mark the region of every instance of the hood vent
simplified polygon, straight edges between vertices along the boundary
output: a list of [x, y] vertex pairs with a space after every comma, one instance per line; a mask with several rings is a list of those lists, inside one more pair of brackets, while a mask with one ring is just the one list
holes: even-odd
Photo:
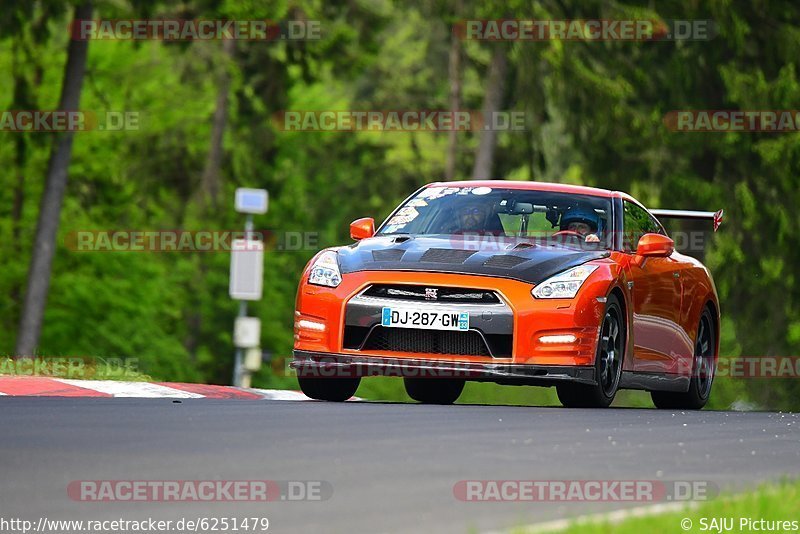
[[453, 249], [431, 248], [426, 251], [420, 259], [420, 262], [426, 262], [448, 264], [461, 264], [463, 263], [477, 251], [473, 251], [458, 249]]
[[384, 250], [376, 250], [372, 251], [373, 261], [399, 261], [402, 257], [406, 251], [399, 249], [386, 249]]
[[488, 259], [483, 265], [489, 267], [505, 268], [509, 269], [513, 268], [522, 263], [528, 261], [528, 258], [507, 254], [500, 255], [495, 255]]

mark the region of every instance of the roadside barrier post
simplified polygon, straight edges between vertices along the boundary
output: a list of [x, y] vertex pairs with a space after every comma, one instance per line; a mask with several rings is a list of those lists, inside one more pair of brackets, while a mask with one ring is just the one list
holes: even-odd
[[250, 375], [254, 370], [252, 365], [245, 367], [243, 363], [243, 351], [260, 348], [260, 319], [247, 316], [247, 301], [257, 301], [262, 298], [263, 288], [263, 261], [264, 245], [259, 235], [254, 234], [253, 215], [266, 213], [268, 208], [268, 191], [260, 189], [237, 188], [235, 198], [235, 208], [237, 212], [247, 214], [245, 225], [245, 239], [233, 240], [231, 252], [229, 295], [234, 299], [240, 301], [239, 309], [234, 328], [235, 359], [233, 368], [232, 385], [241, 387], [246, 373], [248, 386]]

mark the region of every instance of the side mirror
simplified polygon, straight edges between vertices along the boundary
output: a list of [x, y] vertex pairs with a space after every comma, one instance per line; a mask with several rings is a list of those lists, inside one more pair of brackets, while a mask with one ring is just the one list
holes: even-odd
[[373, 237], [375, 233], [374, 218], [361, 218], [354, 221], [350, 224], [350, 235], [352, 239], [357, 240]]
[[674, 241], [670, 238], [661, 234], [649, 233], [641, 237], [638, 244], [636, 254], [645, 257], [666, 257], [671, 255], [674, 251]]

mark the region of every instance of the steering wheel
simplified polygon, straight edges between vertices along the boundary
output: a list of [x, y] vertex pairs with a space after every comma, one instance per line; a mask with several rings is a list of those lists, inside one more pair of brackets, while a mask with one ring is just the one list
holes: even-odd
[[570, 230], [562, 230], [552, 234], [551, 238], [552, 237], [576, 237], [582, 240], [584, 239], [584, 236], [580, 233], [576, 231]]

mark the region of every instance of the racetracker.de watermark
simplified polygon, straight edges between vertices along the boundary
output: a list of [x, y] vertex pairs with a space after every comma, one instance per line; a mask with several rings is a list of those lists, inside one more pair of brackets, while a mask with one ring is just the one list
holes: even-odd
[[394, 132], [414, 132], [418, 131], [437, 132], [462, 131], [524, 131], [526, 127], [525, 113], [520, 111], [494, 112], [487, 116], [482, 111], [466, 110], [452, 111], [438, 110], [290, 110], [276, 112], [273, 116], [273, 123], [278, 130], [287, 132], [302, 131], [350, 132], [357, 131]]
[[71, 500], [85, 502], [262, 502], [285, 501], [325, 501], [333, 496], [333, 488], [330, 482], [319, 480], [77, 480], [69, 483], [67, 487], [67, 494]]
[[28, 519], [0, 517], [0, 532], [7, 533], [16, 532], [27, 534], [32, 532], [45, 533], [78, 532], [97, 533], [126, 533], [130, 532], [141, 533], [228, 532], [265, 532], [269, 530], [269, 518], [262, 516], [207, 516], [183, 517], [179, 519], [162, 520], [151, 517], [136, 519], [51, 519], [41, 515], [36, 522]]
[[[640, 236], [629, 232], [604, 232], [602, 239], [595, 234], [588, 234], [584, 236], [572, 234], [559, 235], [554, 231], [537, 231], [529, 232], [524, 235], [498, 235], [488, 232], [463, 232], [450, 236], [450, 244], [455, 248], [487, 252], [491, 251], [504, 252], [511, 250], [521, 243], [544, 246], [553, 245], [561, 245], [593, 251], [616, 246], [616, 236], [625, 250], [634, 250]], [[673, 240], [675, 250], [679, 252], [701, 252], [706, 249], [708, 240], [708, 231], [676, 231], [670, 233], [669, 237]]]
[[694, 376], [705, 378], [711, 376], [715, 379], [721, 378], [738, 379], [800, 379], [800, 356], [721, 356], [715, 361], [713, 366], [705, 365], [698, 366], [692, 354], [673, 354], [673, 358], [669, 363], [665, 363], [664, 371], [671, 375], [689, 377]]
[[724, 357], [719, 358], [714, 372], [716, 377], [722, 377], [744, 379], [800, 379], [800, 357], [796, 356], [743, 356], [734, 358]]
[[[466, 379], [484, 377], [482, 370], [461, 366], [457, 363], [452, 363], [444, 361], [429, 361], [422, 367], [418, 361], [410, 360], [406, 358], [393, 358], [383, 357], [367, 361], [340, 362], [334, 355], [329, 358], [323, 357], [314, 362], [293, 360], [288, 358], [274, 358], [273, 371], [279, 371], [278, 364], [283, 363], [283, 376], [289, 376], [296, 375], [301, 377], [331, 379], [378, 376], [434, 379], [453, 378]], [[295, 339], [301, 336], [305, 327], [301, 319], [295, 322]], [[497, 364], [492, 369], [499, 372], [504, 369], [511, 371], [514, 367]]]
[[599, 19], [558, 20], [548, 19], [497, 19], [493, 20], [466, 20], [456, 23], [453, 27], [453, 34], [464, 40], [495, 41], [652, 41], [706, 41], [715, 37], [718, 32], [713, 20], [657, 20], [639, 19], [621, 20]]
[[701, 501], [716, 496], [719, 492], [718, 488], [713, 482], [698, 480], [661, 481], [657, 480], [460, 480], [453, 487], [453, 494], [456, 499], [467, 502], [642, 502]]
[[77, 230], [66, 233], [65, 244], [67, 249], [76, 252], [221, 252], [253, 250], [302, 251], [316, 251], [319, 247], [319, 232], [262, 230], [246, 231], [202, 230], [191, 231], [187, 230]]
[[0, 375], [4, 376], [31, 377], [53, 377], [73, 379], [93, 379], [112, 378], [119, 379], [139, 376], [139, 358], [99, 358], [91, 356], [26, 356], [14, 358], [0, 358]]
[[777, 133], [796, 132], [800, 131], [800, 110], [674, 110], [665, 114], [663, 121], [666, 127], [672, 132], [713, 132], [717, 133], [734, 132], [756, 132]]
[[9, 110], [0, 112], [0, 131], [17, 132], [68, 132], [95, 131], [135, 131], [140, 129], [140, 113], [135, 111], [110, 111], [104, 112], [84, 111], [48, 110]]
[[189, 19], [81, 19], [73, 22], [70, 26], [70, 35], [73, 40], [146, 40], [181, 41], [233, 40], [253, 41], [308, 41], [321, 39], [321, 22], [317, 20], [287, 20], [281, 21], [255, 20]]
[[[381, 356], [371, 357], [365, 353], [366, 360], [341, 361], [335, 356], [321, 357], [314, 361], [295, 360], [290, 357], [272, 357], [272, 368], [274, 373], [281, 376], [296, 376], [331, 379], [378, 376], [436, 379], [454, 378], [459, 379], [472, 379], [485, 377], [482, 369], [470, 367], [468, 363], [425, 359], [422, 366], [420, 359], [396, 358]], [[711, 369], [705, 366], [697, 368], [692, 355], [686, 354], [673, 361], [674, 365], [669, 366], [669, 373], [678, 376], [706, 378], [711, 375], [715, 379], [800, 379], [800, 356], [760, 356], [720, 357]], [[511, 373], [525, 366], [525, 362], [518, 364], [511, 363], [503, 364], [497, 363], [492, 366], [492, 371]], [[299, 338], [308, 327], [301, 322], [304, 318], [298, 318], [295, 323], [295, 339]]]

